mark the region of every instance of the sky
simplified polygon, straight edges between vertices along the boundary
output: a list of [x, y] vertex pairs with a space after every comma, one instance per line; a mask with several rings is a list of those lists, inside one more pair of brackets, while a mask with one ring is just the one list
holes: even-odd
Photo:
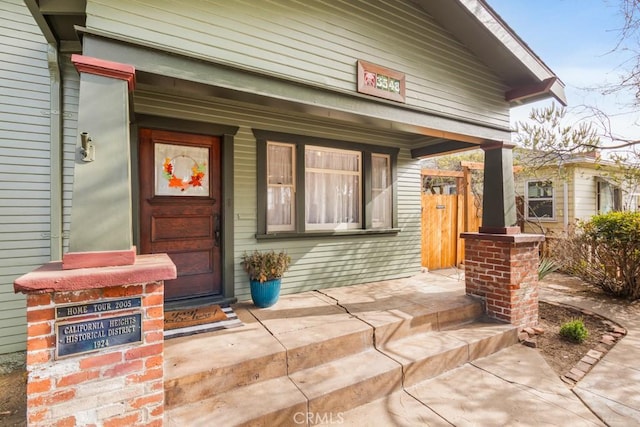
[[[518, 35], [566, 85], [566, 94], [569, 105], [568, 112], [573, 123], [585, 116], [581, 105], [593, 105], [604, 111], [612, 118], [612, 130], [621, 137], [640, 139], [640, 108], [629, 108], [634, 95], [630, 93], [604, 96], [595, 88], [607, 83], [616, 82], [621, 72], [629, 62], [630, 53], [615, 49], [620, 37], [619, 30], [624, 22], [620, 10], [620, 0], [486, 0], [489, 4]], [[512, 109], [512, 122], [525, 120], [532, 107], [541, 107], [549, 105], [551, 101], [543, 101]]]

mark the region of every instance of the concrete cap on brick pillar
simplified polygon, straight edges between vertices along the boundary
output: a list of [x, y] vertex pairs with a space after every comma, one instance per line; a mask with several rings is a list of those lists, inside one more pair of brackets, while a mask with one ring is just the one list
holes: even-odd
[[91, 268], [63, 269], [62, 262], [50, 262], [31, 272], [16, 279], [14, 283], [14, 291], [25, 293], [70, 291], [102, 288], [125, 285], [135, 283], [141, 283], [175, 279], [177, 275], [176, 267], [167, 254], [151, 254], [136, 257], [134, 264], [128, 265]]
[[460, 237], [464, 239], [469, 239], [497, 241], [509, 242], [517, 244], [522, 243], [541, 242], [545, 240], [545, 236], [538, 234], [521, 233], [513, 234], [500, 233], [496, 234], [492, 233], [473, 232], [460, 233]]

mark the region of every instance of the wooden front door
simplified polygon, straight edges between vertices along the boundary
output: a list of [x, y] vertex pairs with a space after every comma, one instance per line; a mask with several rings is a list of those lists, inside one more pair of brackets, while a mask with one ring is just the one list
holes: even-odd
[[177, 267], [177, 279], [165, 281], [165, 300], [176, 300], [204, 296], [221, 295], [221, 271], [221, 184], [220, 139], [216, 137], [147, 129], [141, 129], [139, 137], [140, 211], [140, 253], [167, 253]]

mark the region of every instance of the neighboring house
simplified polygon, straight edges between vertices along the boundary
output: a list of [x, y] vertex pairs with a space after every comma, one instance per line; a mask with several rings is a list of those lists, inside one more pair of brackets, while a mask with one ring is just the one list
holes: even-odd
[[523, 231], [557, 236], [565, 232], [578, 220], [587, 219], [593, 215], [615, 211], [638, 211], [640, 201], [638, 197], [640, 190], [637, 185], [624, 179], [624, 172], [613, 162], [603, 160], [593, 155], [575, 157], [566, 162], [560, 170], [557, 165], [544, 167], [536, 170], [535, 175], [527, 175], [523, 173], [516, 173], [516, 193], [520, 196], [522, 207]]
[[[0, 315], [1, 322], [0, 353], [24, 348], [25, 312], [22, 297], [13, 295], [11, 283], [17, 276], [68, 252], [137, 249], [139, 253], [168, 252], [178, 269], [178, 280], [166, 282], [165, 293], [168, 305], [183, 305], [206, 300], [226, 303], [250, 298], [248, 281], [238, 262], [243, 252], [258, 249], [285, 249], [294, 261], [282, 284], [285, 293], [409, 276], [420, 270], [420, 158], [509, 141], [509, 112], [512, 105], [553, 97], [564, 103], [563, 84], [482, 0], [368, 2], [291, 2], [169, 1], [93, 0], [68, 2], [0, 0], [3, 62], [11, 87], [3, 89], [1, 125], [0, 194], [4, 194], [2, 209]], [[35, 19], [47, 43], [34, 30]]]

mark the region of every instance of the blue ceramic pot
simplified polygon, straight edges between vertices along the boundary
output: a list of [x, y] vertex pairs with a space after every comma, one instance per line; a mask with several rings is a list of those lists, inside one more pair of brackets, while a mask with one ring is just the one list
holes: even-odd
[[252, 300], [257, 307], [262, 308], [270, 307], [276, 303], [279, 297], [281, 282], [281, 278], [278, 278], [261, 283], [256, 280], [250, 280], [250, 285]]

